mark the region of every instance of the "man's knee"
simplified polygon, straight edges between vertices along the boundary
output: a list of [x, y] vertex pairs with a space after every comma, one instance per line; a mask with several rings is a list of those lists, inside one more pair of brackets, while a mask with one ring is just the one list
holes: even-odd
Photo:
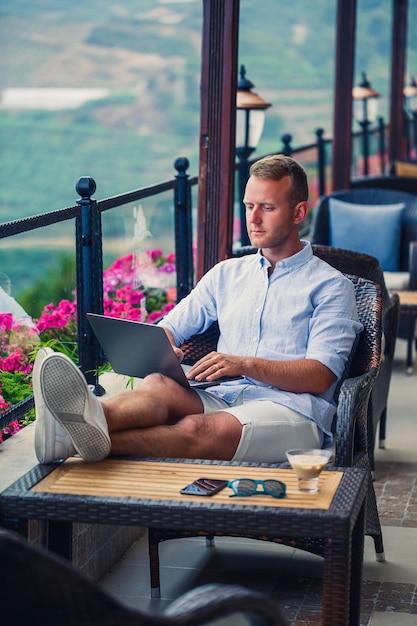
[[144, 378], [140, 386], [142, 390], [146, 389], [150, 389], [154, 391], [160, 389], [166, 389], [173, 388], [178, 384], [168, 377], [158, 373], [151, 373]]
[[177, 425], [181, 429], [184, 440], [188, 445], [190, 458], [199, 458], [229, 460], [233, 457], [241, 436], [242, 428], [239, 422], [228, 413], [224, 414], [220, 418], [220, 413], [215, 414], [201, 415], [189, 415], [180, 420]]
[[138, 388], [139, 396], [145, 396], [157, 405], [165, 407], [168, 411], [170, 420], [175, 422], [187, 415], [199, 414], [204, 412], [203, 404], [200, 398], [193, 389], [184, 387], [172, 379], [158, 373], [154, 373], [147, 376]]
[[[138, 389], [142, 392], [146, 391], [147, 393], [155, 396], [161, 399], [165, 399], [166, 395], [172, 395], [178, 399], [184, 395], [191, 395], [191, 387], [187, 388], [183, 386], [173, 379], [167, 376], [157, 373], [151, 373], [144, 378]], [[193, 398], [196, 394], [192, 392]], [[178, 395], [182, 393], [182, 396]]]
[[187, 415], [178, 422], [177, 426], [183, 430], [185, 436], [194, 441], [198, 440], [207, 439], [211, 431], [210, 426], [208, 422], [207, 417], [203, 415]]

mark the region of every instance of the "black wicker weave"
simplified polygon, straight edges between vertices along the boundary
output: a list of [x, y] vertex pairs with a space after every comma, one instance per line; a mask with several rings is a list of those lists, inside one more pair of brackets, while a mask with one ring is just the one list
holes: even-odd
[[374, 472], [374, 451], [377, 431], [379, 426], [379, 448], [385, 447], [388, 396], [389, 392], [398, 327], [400, 306], [398, 295], [387, 290], [382, 269], [376, 258], [362, 253], [312, 243], [313, 253], [340, 271], [346, 273], [354, 274], [375, 282], [381, 289], [383, 304], [383, 315], [382, 326], [384, 338], [380, 368], [371, 393], [368, 411], [368, 450], [371, 468]]
[[[401, 177], [389, 176], [355, 182], [352, 189], [336, 191], [319, 198], [314, 210], [311, 237], [311, 241], [315, 244], [330, 245], [329, 220], [329, 199], [333, 197], [343, 201], [367, 205], [380, 205], [382, 211], [384, 204], [404, 202], [405, 208], [402, 220], [401, 239], [399, 253], [399, 271], [408, 272], [410, 276], [408, 289], [417, 291], [417, 195], [401, 190], [400, 181]], [[400, 309], [398, 336], [408, 342], [407, 372], [411, 370], [412, 362], [410, 362], [412, 351], [412, 345], [415, 339], [414, 330], [414, 324], [410, 322], [408, 311]], [[410, 179], [412, 188], [416, 190], [417, 179]], [[349, 237], [347, 233], [346, 248], [349, 248]], [[372, 232], [368, 235], [372, 238]]]
[[400, 191], [412, 194], [417, 195], [417, 177], [402, 176], [398, 176], [393, 173], [388, 175], [373, 176], [369, 176], [353, 180], [351, 183], [352, 188], [361, 188], [366, 187], [379, 188]]
[[203, 333], [199, 335], [194, 335], [181, 346], [184, 355], [183, 362], [186, 365], [192, 365], [209, 352], [216, 349], [219, 336], [219, 328], [217, 322], [215, 322]]
[[35, 626], [196, 626], [222, 618], [232, 618], [235, 613], [244, 614], [249, 624], [256, 626], [285, 626], [277, 604], [267, 596], [235, 585], [210, 584], [192, 590], [177, 599], [162, 613], [141, 612], [124, 606], [75, 569], [66, 561], [43, 549], [32, 546], [14, 533], [0, 530], [0, 578], [8, 583], [7, 601], [2, 604], [2, 625], [29, 624]]

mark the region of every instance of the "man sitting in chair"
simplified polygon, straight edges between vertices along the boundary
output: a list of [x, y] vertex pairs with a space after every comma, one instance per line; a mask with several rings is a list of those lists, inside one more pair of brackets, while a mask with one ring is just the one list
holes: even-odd
[[308, 213], [308, 182], [304, 169], [290, 157], [277, 155], [264, 158], [252, 165], [244, 196], [247, 228], [252, 245], [258, 249], [257, 253], [223, 261], [208, 271], [191, 292], [160, 322], [180, 359], [182, 354], [178, 346], [194, 334], [203, 332], [217, 319], [220, 331], [217, 349], [197, 361], [187, 374], [190, 379], [213, 381], [225, 376], [242, 376], [239, 380], [224, 382], [206, 389], [186, 389], [171, 379], [155, 373], [144, 378], [139, 387], [108, 399], [99, 399], [89, 390], [82, 372], [64, 355], [45, 348], [37, 354], [33, 374], [36, 420], [35, 446], [38, 460], [45, 463], [79, 453], [85, 460], [99, 460], [111, 455], [121, 455], [262, 462], [280, 462], [285, 460], [285, 450], [296, 447], [318, 448], [331, 442], [331, 427], [335, 409], [334, 394], [337, 382], [341, 378], [356, 336], [362, 328], [357, 316], [353, 285], [349, 279], [313, 255], [310, 244], [299, 239], [299, 226]]

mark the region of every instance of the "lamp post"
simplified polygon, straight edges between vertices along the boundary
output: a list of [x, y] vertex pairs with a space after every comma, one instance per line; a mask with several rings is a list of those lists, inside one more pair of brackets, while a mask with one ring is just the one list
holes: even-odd
[[407, 113], [411, 119], [413, 124], [413, 136], [414, 152], [414, 156], [417, 157], [417, 85], [416, 78], [412, 77], [409, 85], [404, 88], [403, 93], [405, 101], [405, 109]]
[[362, 128], [363, 154], [364, 162], [364, 175], [367, 176], [369, 172], [368, 164], [369, 152], [369, 143], [368, 128], [376, 120], [378, 108], [378, 99], [381, 95], [373, 89], [368, 80], [365, 72], [362, 72], [362, 82], [352, 90], [353, 102], [353, 113], [356, 120]]
[[236, 153], [239, 159], [239, 183], [240, 215], [241, 247], [250, 243], [246, 227], [246, 210], [243, 201], [245, 186], [249, 176], [249, 165], [248, 161], [249, 157], [257, 147], [263, 130], [265, 117], [265, 110], [272, 105], [262, 98], [256, 93], [252, 91], [254, 84], [246, 78], [246, 71], [243, 64], [240, 69], [240, 78], [237, 85], [236, 104]]

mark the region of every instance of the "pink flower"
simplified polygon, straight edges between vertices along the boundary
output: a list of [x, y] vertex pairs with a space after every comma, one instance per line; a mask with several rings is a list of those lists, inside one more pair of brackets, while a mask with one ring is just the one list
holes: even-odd
[[159, 267], [158, 269], [160, 272], [169, 273], [175, 273], [176, 271], [176, 266], [172, 263], [165, 263], [165, 264]]
[[129, 297], [130, 292], [132, 287], [128, 286], [127, 287], [123, 287], [119, 289], [116, 290], [116, 298], [119, 300], [123, 300]]
[[63, 328], [76, 321], [76, 303], [66, 300], [62, 300], [57, 307], [52, 303], [44, 307], [40, 318], [37, 324], [37, 328], [40, 333], [46, 330], [57, 328]]
[[131, 309], [127, 317], [129, 319], [135, 321], [145, 321], [146, 317], [146, 311], [144, 315], [142, 309], [138, 308], [134, 308], [132, 309]]
[[[115, 260], [103, 273], [103, 306], [105, 315], [152, 323], [156, 322], [174, 307], [177, 295], [176, 290], [172, 285], [175, 272], [175, 254], [164, 255], [161, 249], [156, 248], [147, 251], [138, 258], [136, 254], [129, 254]], [[53, 341], [63, 344], [76, 346], [77, 338], [77, 312], [76, 293], [73, 300], [62, 300], [56, 305], [52, 303], [45, 306], [39, 319], [36, 324], [36, 329], [32, 329], [17, 323], [10, 313], [0, 313], [0, 371], [30, 374], [33, 366], [30, 356], [40, 334], [41, 344]], [[0, 411], [7, 409], [8, 405], [3, 396], [0, 383]], [[16, 432], [20, 425], [9, 426], [10, 431]], [[138, 281], [146, 286], [137, 287]], [[3, 435], [0, 431], [0, 442]]]
[[0, 359], [0, 369], [7, 372], [17, 372], [30, 373], [32, 368], [28, 361], [27, 356], [19, 347], [3, 359]]
[[163, 315], [162, 311], [153, 311], [153, 312], [149, 314], [147, 321], [149, 323], [155, 323], [163, 317]]
[[9, 405], [8, 404], [4, 399], [4, 398], [0, 392], [0, 409], [3, 410], [7, 409]]
[[128, 300], [128, 301], [132, 306], [135, 305], [140, 304], [141, 302], [145, 297], [145, 296], [141, 291], [137, 290], [132, 290], [129, 295]]
[[6, 332], [11, 330], [13, 326], [13, 317], [11, 313], [0, 313], [0, 329], [2, 332]]
[[160, 257], [163, 256], [163, 253], [161, 249], [152, 249], [154, 250], [147, 251], [150, 258], [153, 263]]
[[14, 420], [4, 429], [4, 433], [7, 434], [13, 435], [19, 431], [21, 430], [21, 428], [18, 422], [18, 420]]
[[67, 300], [61, 300], [58, 306], [59, 309], [63, 315], [71, 316], [75, 315], [76, 311], [76, 304], [75, 302], [71, 302]]

